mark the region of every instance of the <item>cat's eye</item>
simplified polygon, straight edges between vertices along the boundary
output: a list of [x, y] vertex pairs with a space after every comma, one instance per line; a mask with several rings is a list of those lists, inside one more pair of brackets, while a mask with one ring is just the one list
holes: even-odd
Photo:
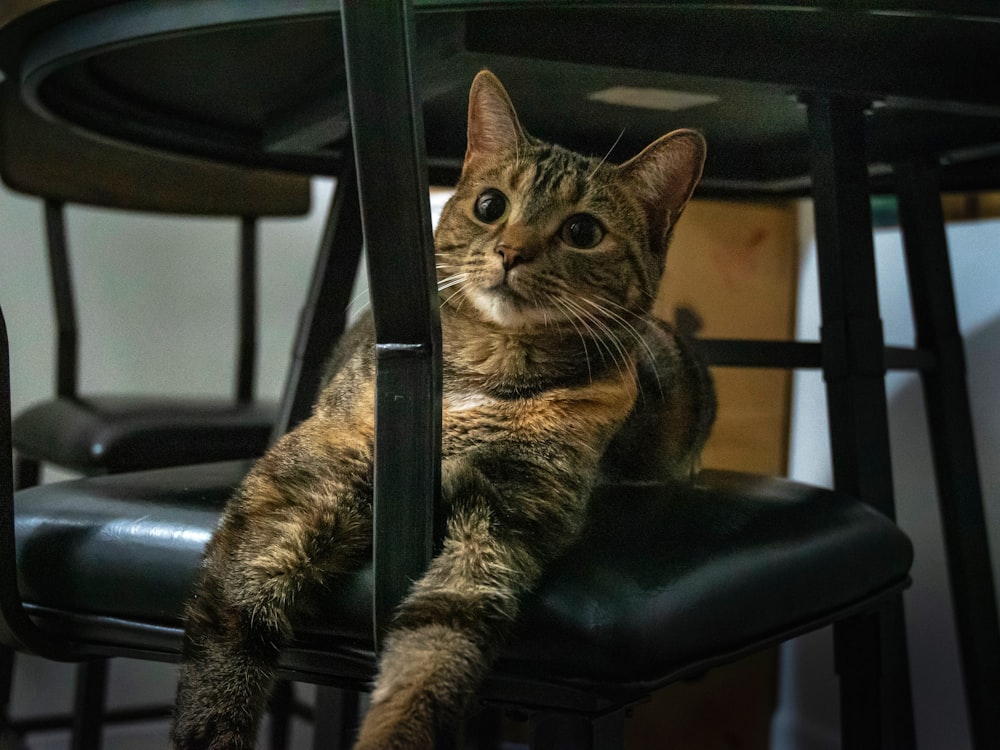
[[493, 224], [503, 218], [507, 211], [508, 203], [506, 196], [498, 190], [490, 188], [483, 192], [477, 199], [474, 207], [474, 211], [476, 218], [485, 223]]
[[577, 214], [570, 217], [563, 225], [560, 233], [563, 240], [571, 246], [580, 249], [590, 249], [596, 247], [604, 237], [604, 228], [597, 219], [588, 214]]

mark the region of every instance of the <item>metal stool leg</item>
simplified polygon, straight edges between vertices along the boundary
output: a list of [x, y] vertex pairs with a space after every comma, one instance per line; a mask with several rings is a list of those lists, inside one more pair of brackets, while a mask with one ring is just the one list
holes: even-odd
[[[894, 518], [894, 500], [889, 446], [883, 334], [878, 306], [865, 141], [864, 102], [852, 101], [819, 94], [807, 101], [813, 163], [813, 191], [821, 293], [823, 369], [827, 392], [835, 488], [859, 497], [890, 518]], [[850, 748], [911, 747], [915, 744], [905, 630], [901, 600], [872, 620], [868, 615], [835, 627], [836, 648], [842, 665], [852, 665], [841, 677], [843, 745]], [[848, 654], [862, 650], [869, 660], [849, 659]]]
[[102, 730], [108, 673], [108, 660], [100, 659], [82, 663], [77, 666], [76, 692], [75, 705], [72, 726], [71, 750], [95, 750], [101, 746]]
[[15, 654], [12, 648], [1, 647], [0, 652], [0, 748], [13, 747], [18, 739], [16, 733], [10, 725], [10, 703], [13, 689], [14, 667], [14, 660]]
[[624, 725], [626, 718], [626, 710], [622, 709], [599, 717], [590, 717], [563, 715], [546, 715], [537, 719], [533, 727], [531, 745], [531, 750], [621, 750], [624, 746]]
[[354, 692], [330, 686], [317, 686], [316, 693], [313, 748], [317, 750], [346, 750], [350, 748], [359, 722], [359, 695]]
[[271, 694], [268, 707], [271, 719], [269, 729], [271, 750], [284, 750], [288, 747], [292, 713], [294, 709], [294, 691], [292, 683], [286, 680], [279, 680], [275, 684]]
[[963, 669], [972, 737], [977, 748], [1000, 748], [1000, 711], [996, 710], [1000, 692], [1000, 630], [966, 378], [964, 347], [958, 324], [936, 162], [895, 164], [900, 217], [918, 347], [934, 353], [936, 367], [921, 373], [927, 411], [950, 578]]
[[18, 456], [16, 460], [15, 471], [15, 489], [19, 490], [38, 485], [41, 477], [41, 464], [36, 460], [22, 456]]

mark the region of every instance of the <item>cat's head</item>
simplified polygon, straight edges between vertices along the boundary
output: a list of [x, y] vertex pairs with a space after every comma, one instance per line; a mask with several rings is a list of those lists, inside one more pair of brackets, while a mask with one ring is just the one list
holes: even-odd
[[475, 78], [470, 93], [467, 150], [461, 178], [439, 221], [436, 239], [439, 284], [444, 303], [466, 311], [470, 307], [482, 317], [504, 327], [530, 328], [567, 322], [596, 331], [604, 324], [647, 312], [656, 295], [672, 230], [702, 173], [706, 142], [695, 130], [677, 130], [663, 136], [627, 162], [616, 165], [540, 141], [523, 131], [506, 91], [494, 75], [484, 70]]

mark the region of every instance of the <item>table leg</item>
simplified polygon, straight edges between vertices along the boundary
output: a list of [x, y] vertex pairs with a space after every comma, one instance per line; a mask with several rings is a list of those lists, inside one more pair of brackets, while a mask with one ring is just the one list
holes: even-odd
[[[813, 192], [820, 282], [823, 370], [827, 391], [834, 483], [836, 489], [857, 496], [890, 518], [895, 518], [885, 385], [884, 341], [878, 305], [865, 141], [864, 102], [817, 94], [807, 101], [812, 154]], [[835, 626], [835, 644], [841, 676], [842, 746], [853, 748], [902, 748], [915, 746], [906, 640], [901, 597], [876, 614], [857, 617]]]
[[1000, 712], [997, 703], [1000, 693], [1000, 633], [983, 500], [967, 386], [964, 347], [958, 323], [936, 162], [923, 161], [895, 164], [896, 187], [918, 347], [934, 353], [936, 367], [921, 372], [928, 418], [939, 500], [964, 677], [972, 738], [976, 748], [1000, 748]]

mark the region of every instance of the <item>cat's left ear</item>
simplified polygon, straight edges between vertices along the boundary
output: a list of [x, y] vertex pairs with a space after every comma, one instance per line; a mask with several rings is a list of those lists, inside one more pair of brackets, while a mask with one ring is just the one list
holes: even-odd
[[636, 156], [618, 167], [620, 173], [629, 180], [658, 224], [663, 221], [660, 231], [665, 231], [672, 227], [691, 196], [702, 174], [706, 152], [706, 141], [698, 131], [687, 129], [680, 129], [667, 134], [652, 143]]
[[518, 146], [524, 135], [509, 96], [497, 77], [487, 70], [482, 70], [474, 79], [470, 92], [468, 118], [468, 142], [463, 170], [478, 161], [504, 157], [517, 151]]

